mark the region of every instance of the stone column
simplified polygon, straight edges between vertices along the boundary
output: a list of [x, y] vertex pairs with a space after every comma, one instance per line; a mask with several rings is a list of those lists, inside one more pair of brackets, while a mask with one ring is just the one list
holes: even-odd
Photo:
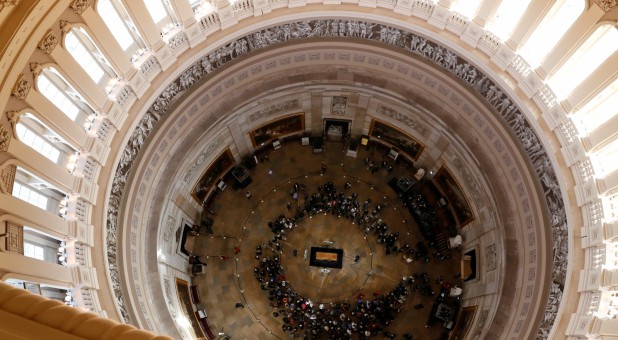
[[216, 6], [221, 26], [221, 30], [225, 30], [225, 29], [238, 23], [234, 10], [233, 6], [229, 2], [229, 0], [216, 0]]
[[71, 192], [73, 187], [75, 178], [71, 174], [65, 167], [65, 164], [56, 164], [17, 139], [14, 139], [9, 145], [7, 152], [12, 155], [16, 159], [21, 161], [25, 164], [36, 164], [40, 166], [39, 169], [44, 169], [44, 174], [38, 175], [43, 179], [58, 187], [58, 189], [67, 192]]
[[185, 0], [170, 0], [170, 4], [178, 18], [185, 31], [189, 40], [189, 46], [194, 47], [198, 44], [206, 39], [205, 35], [201, 33], [200, 29], [199, 24], [195, 18], [194, 14], [189, 2]]
[[31, 90], [25, 99], [25, 102], [33, 109], [38, 112], [44, 113], [44, 115], [36, 115], [40, 119], [46, 124], [67, 141], [78, 148], [83, 148], [87, 143], [88, 137], [83, 128], [79, 126], [61, 111], [45, 97], [37, 91]]
[[37, 278], [50, 280], [59, 285], [68, 286], [74, 282], [71, 269], [55, 263], [39, 260], [15, 253], [9, 252], [11, 253], [0, 252], [0, 270], [5, 273], [25, 275], [30, 277], [36, 280]]
[[101, 52], [109, 62], [114, 70], [119, 73], [120, 78], [130, 79], [138, 71], [130, 64], [130, 57], [124, 52], [115, 38], [105, 23], [99, 15], [90, 5], [82, 14], [82, 18], [88, 27], [92, 38]]
[[575, 108], [583, 106], [588, 101], [598, 94], [597, 89], [603, 89], [614, 80], [616, 69], [616, 65], [618, 65], [618, 54], [616, 51], [585, 79], [579, 84], [562, 104], [567, 112], [569, 112]]
[[514, 50], [518, 50], [521, 45], [526, 41], [535, 29], [536, 29], [543, 18], [551, 8], [554, 2], [549, 2], [545, 0], [532, 0], [528, 7], [520, 19], [519, 23], [516, 26], [510, 37], [505, 43]]
[[581, 45], [589, 35], [589, 33], [596, 25], [605, 13], [599, 6], [590, 6], [590, 8], [579, 17], [572, 26], [565, 34], [549, 54], [545, 58], [540, 66], [536, 71], [544, 80], [554, 73], [571, 57], [573, 53], [579, 49]]
[[482, 26], [486, 26], [487, 20], [491, 18], [495, 13], [500, 4], [501, 0], [484, 0], [481, 4], [473, 21], [477, 23]]
[[363, 128], [368, 109], [369, 102], [371, 97], [367, 95], [362, 94], [358, 96], [358, 101], [356, 105], [356, 111], [352, 125], [350, 134], [352, 138], [358, 138], [362, 133]]
[[323, 114], [322, 110], [322, 106], [323, 92], [311, 92], [311, 129], [312, 127], [311, 136], [322, 136], [322, 118]]
[[604, 143], [611, 138], [618, 136], [618, 132], [615, 127], [618, 126], [618, 115], [614, 115], [614, 116], [591, 132], [588, 136], [582, 138], [582, 144], [590, 151], [595, 151], [595, 149]]
[[248, 155], [253, 152], [248, 146], [244, 137], [241, 129], [237, 120], [235, 120], [228, 125], [229, 132], [239, 153], [242, 158]]
[[101, 113], [104, 106], [105, 108], [107, 100], [108, 100], [102, 85], [97, 84], [93, 80], [82, 67], [73, 57], [68, 51], [63, 48], [55, 48], [50, 55], [59, 66], [69, 79], [66, 79], [78, 92], [92, 108]]
[[176, 59], [168, 45], [162, 40], [161, 34], [161, 30], [157, 27], [143, 1], [128, 0], [124, 0], [123, 3], [129, 15], [136, 26], [141, 36], [156, 56], [163, 71], [173, 64]]

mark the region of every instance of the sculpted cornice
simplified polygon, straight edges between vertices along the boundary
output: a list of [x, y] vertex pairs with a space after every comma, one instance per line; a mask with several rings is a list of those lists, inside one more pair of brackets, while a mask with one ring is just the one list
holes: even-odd
[[[351, 38], [371, 40], [397, 49], [404, 54], [412, 54], [426, 59], [438, 67], [451, 73], [468, 84], [470, 88], [483, 97], [490, 106], [494, 108], [495, 113], [505, 121], [519, 141], [531, 165], [535, 170], [544, 193], [544, 198], [549, 214], [554, 217], [551, 222], [554, 244], [554, 255], [552, 273], [554, 279], [550, 292], [548, 310], [557, 310], [564, 283], [560, 278], [566, 270], [566, 262], [568, 255], [567, 223], [563, 200], [558, 181], [549, 157], [537, 134], [513, 99], [508, 96], [505, 91], [479, 69], [449, 49], [423, 37], [403, 30], [380, 24], [360, 21], [334, 20], [313, 20], [293, 23], [261, 30], [232, 41], [199, 60], [166, 87], [140, 120], [124, 149], [116, 169], [109, 197], [107, 216], [106, 237], [110, 275], [114, 286], [117, 302], [125, 322], [130, 322], [120, 287], [117, 253], [118, 232], [118, 215], [128, 176], [134, 161], [146, 139], [155, 126], [167, 113], [171, 105], [181, 94], [189, 89], [198, 81], [236, 57], [290, 40], [297, 40], [315, 37], [329, 37], [335, 39], [347, 39]], [[538, 337], [546, 335], [553, 324], [556, 313], [546, 313]]]

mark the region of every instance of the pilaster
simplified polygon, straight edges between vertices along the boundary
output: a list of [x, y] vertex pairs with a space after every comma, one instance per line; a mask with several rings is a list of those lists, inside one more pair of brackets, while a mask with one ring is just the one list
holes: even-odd
[[505, 43], [514, 50], [518, 50], [534, 31], [555, 2], [543, 0], [532, 0], [528, 7], [523, 14], [510, 37]]
[[74, 86], [81, 96], [83, 96], [88, 104], [92, 106], [96, 111], [101, 112], [107, 101], [107, 97], [102, 87], [93, 81], [93, 80], [77, 61], [73, 57], [68, 51], [63, 48], [55, 48], [51, 54], [52, 57], [69, 79], [72, 86]]
[[195, 18], [194, 14], [189, 2], [185, 0], [170, 0], [170, 3], [175, 13], [178, 17], [183, 28], [188, 38], [190, 47], [194, 47], [198, 44], [206, 39], [205, 35], [201, 33], [200, 29], [199, 24]]
[[618, 74], [618, 53], [615, 53], [606, 60], [574, 89], [572, 93], [562, 103], [566, 110], [569, 112], [579, 107], [584, 105], [586, 101], [592, 99], [602, 89], [609, 83], [616, 79]]
[[592, 29], [594, 28], [605, 13], [599, 6], [590, 6], [590, 8], [579, 17], [572, 26], [559, 41], [555, 47], [550, 52], [543, 61], [537, 71], [542, 78], [546, 79], [556, 71], [564, 62], [568, 60], [571, 56], [581, 45]]
[[162, 39], [159, 29], [154, 22], [143, 1], [124, 1], [123, 3], [129, 15], [136, 26], [141, 36], [154, 53], [161, 66], [162, 70], [164, 70], [171, 66], [176, 59], [173, 53], [167, 44]]
[[64, 139], [76, 147], [80, 148], [86, 144], [87, 136], [82, 127], [80, 127], [45, 97], [37, 91], [29, 91], [25, 101], [28, 105], [38, 112], [44, 113], [44, 115], [36, 115], [40, 119], [57, 133]]
[[131, 77], [137, 70], [133, 68], [126, 54], [122, 49], [113, 35], [107, 26], [95, 10], [90, 6], [82, 13], [82, 17], [91, 32], [97, 33], [90, 36], [97, 44], [97, 46], [109, 62], [114, 70], [123, 78], [127, 79]]
[[472, 21], [482, 26], [486, 26], [488, 20], [493, 17], [493, 16], [500, 4], [501, 0], [483, 0], [475, 17]]

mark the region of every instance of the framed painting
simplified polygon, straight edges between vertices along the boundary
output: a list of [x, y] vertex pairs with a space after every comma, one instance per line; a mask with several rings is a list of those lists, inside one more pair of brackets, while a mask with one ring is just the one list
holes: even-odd
[[465, 339], [474, 318], [476, 312], [477, 306], [470, 306], [462, 308], [458, 318], [455, 326], [448, 340], [460, 340]]
[[231, 152], [229, 149], [225, 149], [211, 164], [196, 183], [191, 193], [192, 197], [201, 205], [204, 200], [210, 191], [216, 184], [217, 180], [221, 178], [225, 173], [235, 165], [235, 161]]
[[452, 206], [460, 227], [462, 227], [474, 220], [474, 215], [467, 199], [460, 186], [446, 166], [442, 166], [436, 174], [434, 180]]
[[376, 120], [372, 120], [369, 132], [369, 136], [373, 139], [384, 141], [394, 147], [405, 153], [414, 161], [418, 160], [424, 148], [423, 144], [413, 137], [398, 129], [386, 123]]
[[190, 321], [193, 332], [197, 337], [203, 337], [204, 335], [193, 310], [193, 303], [191, 299], [191, 291], [190, 293], [188, 282], [177, 277], [175, 278], [176, 284], [176, 288], [178, 300], [181, 311], [184, 315], [186, 319]]
[[273, 140], [290, 135], [303, 132], [305, 125], [305, 117], [304, 112], [283, 117], [259, 127], [249, 132], [250, 139], [254, 147], [258, 147], [273, 141]]

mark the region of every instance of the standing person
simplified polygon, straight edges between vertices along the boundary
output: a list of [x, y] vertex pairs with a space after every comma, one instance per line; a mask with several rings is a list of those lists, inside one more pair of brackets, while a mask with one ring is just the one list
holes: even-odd
[[245, 196], [247, 199], [251, 199], [252, 195], [253, 196], [251, 191], [247, 191], [245, 195]]

